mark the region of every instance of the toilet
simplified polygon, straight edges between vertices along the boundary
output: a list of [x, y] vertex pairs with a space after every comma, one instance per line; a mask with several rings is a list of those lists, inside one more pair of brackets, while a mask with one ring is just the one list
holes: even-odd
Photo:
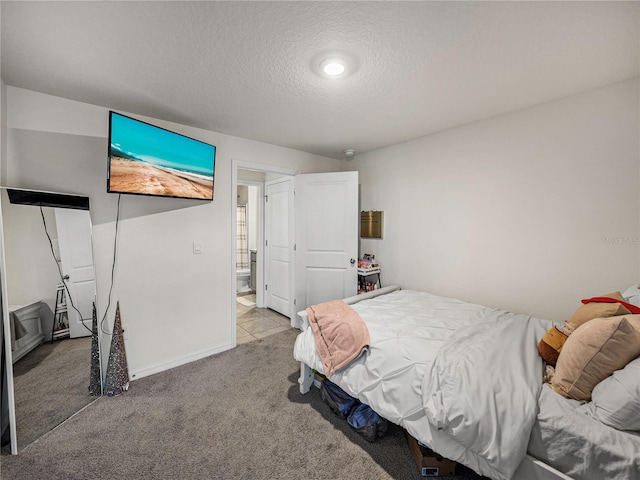
[[238, 294], [252, 291], [250, 283], [251, 277], [251, 271], [248, 267], [247, 269], [243, 269], [237, 270], [237, 292]]

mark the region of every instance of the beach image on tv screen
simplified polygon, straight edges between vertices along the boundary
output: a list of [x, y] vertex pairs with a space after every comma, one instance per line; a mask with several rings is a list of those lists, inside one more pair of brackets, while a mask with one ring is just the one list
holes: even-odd
[[215, 146], [204, 143], [125, 116], [110, 112], [109, 180], [108, 191], [118, 193], [129, 193], [212, 200], [213, 194]]

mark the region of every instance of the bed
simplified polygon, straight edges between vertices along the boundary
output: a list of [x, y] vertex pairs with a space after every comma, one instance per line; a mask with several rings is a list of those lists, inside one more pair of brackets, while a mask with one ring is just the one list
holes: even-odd
[[[551, 321], [495, 309], [458, 300], [391, 286], [344, 300], [366, 324], [370, 337], [370, 345], [347, 365], [330, 374], [329, 378], [349, 394], [369, 405], [384, 418], [404, 428], [419, 441], [445, 457], [463, 464], [483, 475], [500, 480], [515, 478], [580, 480], [610, 478], [640, 479], [640, 436], [613, 429], [577, 411], [584, 403], [567, 400], [543, 384], [544, 363], [538, 353], [538, 344], [547, 331], [555, 326]], [[561, 453], [563, 444], [552, 444], [557, 428], [563, 428], [557, 417], [569, 418], [567, 411], [579, 414], [603, 427], [595, 441], [613, 441], [616, 445], [600, 451], [593, 462]], [[300, 312], [301, 330], [294, 345], [294, 358], [301, 362], [300, 387], [302, 393], [308, 392], [313, 382], [313, 370], [324, 373], [325, 368], [316, 348], [315, 336], [306, 312]], [[573, 434], [575, 443], [588, 442], [589, 428], [571, 432], [565, 428], [566, 439]], [[623, 452], [622, 458], [609, 462], [599, 471], [599, 464], [614, 457], [616, 452]]]

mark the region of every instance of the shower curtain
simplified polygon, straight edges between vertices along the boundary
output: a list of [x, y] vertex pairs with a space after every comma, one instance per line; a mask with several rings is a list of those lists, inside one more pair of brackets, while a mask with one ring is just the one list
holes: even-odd
[[237, 255], [236, 266], [237, 270], [248, 269], [249, 265], [248, 239], [247, 234], [247, 205], [239, 205], [237, 208]]

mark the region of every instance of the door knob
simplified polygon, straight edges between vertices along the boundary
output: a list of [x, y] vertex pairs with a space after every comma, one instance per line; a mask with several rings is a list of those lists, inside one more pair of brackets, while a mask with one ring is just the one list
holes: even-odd
[[353, 265], [356, 263], [356, 260], [353, 258], [350, 259], [350, 264]]
[[70, 276], [69, 278], [69, 275], [64, 275], [63, 278], [63, 280], [69, 280]]

